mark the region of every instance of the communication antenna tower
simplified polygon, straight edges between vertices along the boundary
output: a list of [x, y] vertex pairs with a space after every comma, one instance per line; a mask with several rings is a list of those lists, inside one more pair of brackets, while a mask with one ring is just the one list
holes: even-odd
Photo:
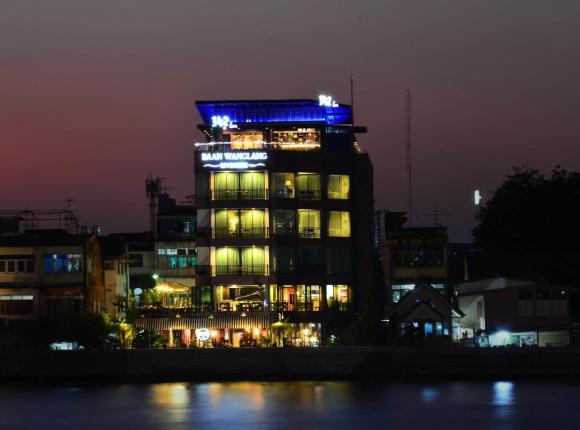
[[426, 215], [430, 215], [432, 218], [432, 225], [435, 227], [440, 227], [442, 226], [441, 217], [443, 217], [447, 216], [447, 214], [441, 211], [437, 203], [433, 203], [433, 209], [432, 213]]
[[405, 133], [404, 137], [405, 153], [405, 163], [408, 180], [408, 215], [409, 225], [413, 226], [413, 199], [412, 176], [412, 164], [411, 141], [412, 105], [412, 98], [409, 90], [406, 91], [405, 106]]

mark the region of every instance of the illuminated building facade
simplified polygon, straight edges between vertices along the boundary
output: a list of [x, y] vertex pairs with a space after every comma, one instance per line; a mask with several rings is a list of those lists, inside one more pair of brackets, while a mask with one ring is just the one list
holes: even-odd
[[298, 345], [317, 345], [324, 340], [325, 322], [334, 319], [347, 321], [362, 304], [363, 291], [370, 283], [373, 242], [373, 171], [369, 156], [360, 150], [355, 135], [367, 131], [362, 127], [353, 127], [351, 106], [336, 103], [327, 95], [317, 100], [241, 101], [198, 101], [196, 105], [203, 122], [199, 127], [207, 139], [195, 145], [195, 167], [197, 222], [197, 257], [196, 280], [192, 295], [195, 308], [207, 310], [213, 336], [234, 346], [275, 336], [271, 325], [283, 320], [289, 323], [288, 341]]

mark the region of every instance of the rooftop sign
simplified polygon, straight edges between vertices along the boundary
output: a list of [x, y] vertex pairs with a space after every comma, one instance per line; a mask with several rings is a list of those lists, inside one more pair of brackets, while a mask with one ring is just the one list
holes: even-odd
[[237, 128], [237, 125], [230, 121], [230, 118], [226, 115], [223, 116], [215, 115], [211, 117], [212, 123], [213, 124], [211, 124], [213, 128], [224, 128], [222, 129], [231, 128]]
[[328, 95], [322, 94], [318, 96], [320, 106], [331, 107], [336, 108], [334, 107], [339, 107], [338, 103], [330, 96]]
[[266, 166], [266, 162], [268, 158], [268, 153], [261, 151], [239, 151], [233, 152], [210, 151], [206, 152], [200, 152], [200, 159], [202, 163], [202, 167], [206, 168], [222, 170], [238, 170], [262, 168]]

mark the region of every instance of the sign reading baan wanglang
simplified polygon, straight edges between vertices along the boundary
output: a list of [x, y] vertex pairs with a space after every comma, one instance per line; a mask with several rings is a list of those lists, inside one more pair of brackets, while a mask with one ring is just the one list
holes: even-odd
[[229, 152], [212, 151], [208, 152], [201, 152], [200, 155], [203, 167], [223, 170], [232, 169], [242, 169], [265, 168], [268, 157], [268, 153], [261, 151], [243, 151]]

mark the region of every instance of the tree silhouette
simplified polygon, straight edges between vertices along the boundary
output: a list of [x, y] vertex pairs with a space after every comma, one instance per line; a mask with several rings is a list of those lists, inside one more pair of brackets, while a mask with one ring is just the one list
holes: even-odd
[[488, 202], [482, 207], [478, 216], [478, 224], [473, 231], [475, 240], [492, 268], [499, 275], [516, 277], [574, 285], [580, 285], [580, 173], [566, 171], [557, 166], [548, 178], [535, 169], [525, 168], [515, 168]]

